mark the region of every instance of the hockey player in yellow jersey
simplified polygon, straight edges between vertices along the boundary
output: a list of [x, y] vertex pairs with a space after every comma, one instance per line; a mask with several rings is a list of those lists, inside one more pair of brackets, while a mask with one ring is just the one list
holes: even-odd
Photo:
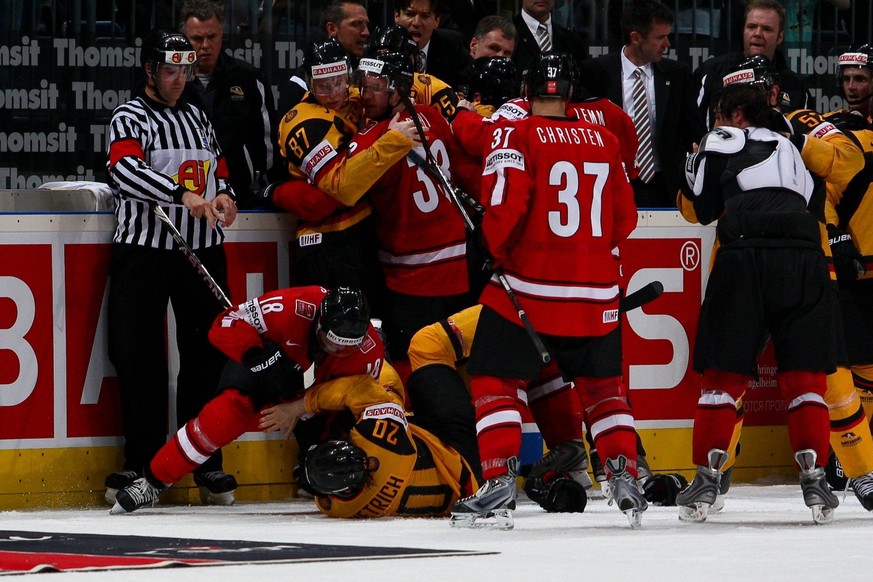
[[[343, 440], [330, 440], [314, 446], [306, 453], [305, 474], [310, 485], [316, 492], [316, 504], [320, 511], [331, 517], [348, 518], [365, 518], [395, 515], [422, 516], [444, 516], [456, 500], [474, 492], [479, 486], [470, 462], [449, 443], [455, 442], [460, 449], [475, 447], [475, 432], [465, 436], [454, 433], [450, 424], [437, 422], [432, 432], [410, 422], [404, 409], [404, 394], [399, 376], [386, 361], [378, 382], [368, 375], [350, 376], [326, 382], [308, 390], [303, 399], [266, 409], [263, 413], [261, 428], [290, 430], [300, 416], [308, 413], [317, 414], [349, 410], [357, 421]], [[419, 401], [416, 416], [446, 415], [445, 404], [437, 398], [429, 401]]]

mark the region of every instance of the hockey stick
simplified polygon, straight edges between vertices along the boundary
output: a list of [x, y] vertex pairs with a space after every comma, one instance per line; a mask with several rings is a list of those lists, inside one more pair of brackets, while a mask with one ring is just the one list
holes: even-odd
[[196, 269], [207, 286], [219, 302], [226, 308], [231, 308], [233, 305], [227, 296], [182, 236], [175, 224], [172, 221], [160, 205], [154, 205], [153, 210], [155, 214], [160, 220], [166, 224], [171, 234], [179, 249], [186, 257], [192, 266]]
[[642, 306], [661, 296], [664, 290], [663, 285], [660, 281], [655, 280], [645, 285], [633, 293], [622, 298], [620, 302], [620, 312], [627, 312]]
[[[457, 188], [452, 185], [437, 163], [430, 149], [423, 129], [414, 106], [407, 94], [401, 95], [403, 103], [409, 114], [421, 139], [422, 145], [426, 155], [426, 163], [431, 169], [431, 175], [437, 179], [445, 193], [460, 212], [468, 230], [472, 233], [476, 230], [475, 224], [460, 199]], [[511, 286], [500, 268], [492, 266], [488, 258], [488, 265], [504, 289], [526, 331], [540, 355], [543, 366], [551, 362], [551, 356], [521, 306]]]

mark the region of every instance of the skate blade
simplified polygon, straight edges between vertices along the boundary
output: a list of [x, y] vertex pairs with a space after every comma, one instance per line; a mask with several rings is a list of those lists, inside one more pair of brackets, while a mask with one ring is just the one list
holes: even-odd
[[641, 527], [641, 519], [643, 511], [639, 509], [630, 509], [622, 511], [627, 517], [631, 529], [637, 529]]
[[711, 511], [716, 512], [721, 512], [725, 505], [725, 495], [719, 494], [716, 499], [711, 508]]
[[203, 504], [207, 505], [226, 506], [232, 506], [235, 502], [234, 491], [231, 491], [223, 493], [212, 493], [207, 487], [199, 487], [200, 498]]
[[699, 502], [691, 505], [683, 506], [679, 506], [679, 517], [680, 521], [688, 522], [701, 523], [705, 521], [707, 517], [710, 508], [710, 504]]
[[815, 523], [820, 525], [832, 522], [834, 517], [834, 509], [823, 505], [812, 505], [810, 507], [813, 519]]
[[509, 530], [514, 529], [514, 520], [510, 509], [500, 509], [484, 515], [478, 514], [452, 514], [450, 524], [452, 527], [459, 528], [478, 529]]

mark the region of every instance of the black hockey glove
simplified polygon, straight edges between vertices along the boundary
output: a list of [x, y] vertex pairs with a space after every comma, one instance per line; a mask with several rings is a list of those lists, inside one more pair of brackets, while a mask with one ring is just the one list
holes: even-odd
[[278, 345], [270, 341], [265, 341], [263, 346], [249, 349], [243, 356], [242, 363], [256, 376], [265, 395], [271, 399], [290, 400], [304, 390], [303, 372], [300, 366], [291, 360], [287, 356]]
[[827, 230], [835, 269], [837, 274], [838, 280], [845, 281], [854, 281], [861, 275], [866, 274], [866, 267], [864, 266], [863, 257], [856, 247], [851, 234], [831, 224], [827, 224]]
[[646, 500], [656, 506], [676, 506], [676, 495], [685, 488], [688, 484], [687, 480], [681, 474], [675, 473], [654, 475], [648, 479], [643, 486], [643, 494]]
[[587, 494], [583, 486], [576, 481], [568, 477], [566, 473], [554, 473], [545, 481], [541, 478], [526, 478], [523, 487], [529, 498], [537, 503], [548, 512], [564, 513], [569, 512], [583, 512], [587, 504]]

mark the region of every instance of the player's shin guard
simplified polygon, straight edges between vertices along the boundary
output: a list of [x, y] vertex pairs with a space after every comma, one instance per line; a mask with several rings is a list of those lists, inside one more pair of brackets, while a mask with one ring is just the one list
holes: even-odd
[[152, 474], [161, 481], [167, 484], [173, 484], [205, 462], [214, 451], [232, 442], [253, 426], [256, 414], [251, 400], [234, 389], [227, 389], [205, 405], [197, 417], [187, 423], [160, 449], [151, 462], [150, 467]]
[[488, 480], [507, 473], [507, 460], [518, 455], [521, 447], [522, 419], [521, 410], [524, 405], [518, 394], [524, 382], [514, 379], [509, 379], [490, 376], [473, 376], [471, 387], [476, 414], [476, 427], [483, 478]]
[[528, 403], [532, 414], [541, 432], [547, 447], [551, 449], [566, 441], [579, 440], [584, 438], [583, 424], [584, 416], [580, 403], [572, 384], [563, 379], [557, 367], [551, 365], [543, 374], [545, 381], [532, 383], [527, 390]]
[[856, 478], [873, 471], [873, 440], [867, 418], [854, 385], [851, 372], [846, 368], [838, 368], [836, 372], [827, 376], [827, 390], [823, 398], [828, 407], [830, 422], [830, 444], [834, 451], [846, 476], [850, 478]]
[[783, 396], [788, 403], [788, 411], [787, 422], [790, 442], [793, 451], [812, 450], [816, 455], [816, 463], [820, 466], [826, 465], [829, 448], [830, 428], [828, 414], [828, 409], [823, 397], [826, 390], [826, 381], [824, 372], [796, 371], [777, 372], [777, 377]]
[[714, 449], [726, 451], [730, 450], [733, 437], [737, 428], [737, 417], [738, 401], [744, 394], [747, 385], [751, 377], [745, 375], [708, 369], [704, 371], [702, 392], [696, 408], [692, 441], [692, 459], [697, 466], [708, 466], [709, 461], [708, 456], [710, 451]]
[[[576, 390], [586, 411], [591, 435], [601, 459], [617, 459], [622, 455], [626, 460], [625, 471], [637, 479], [637, 438], [632, 410], [622, 392], [620, 377], [608, 378], [576, 378]], [[607, 480], [613, 477], [607, 465]]]

